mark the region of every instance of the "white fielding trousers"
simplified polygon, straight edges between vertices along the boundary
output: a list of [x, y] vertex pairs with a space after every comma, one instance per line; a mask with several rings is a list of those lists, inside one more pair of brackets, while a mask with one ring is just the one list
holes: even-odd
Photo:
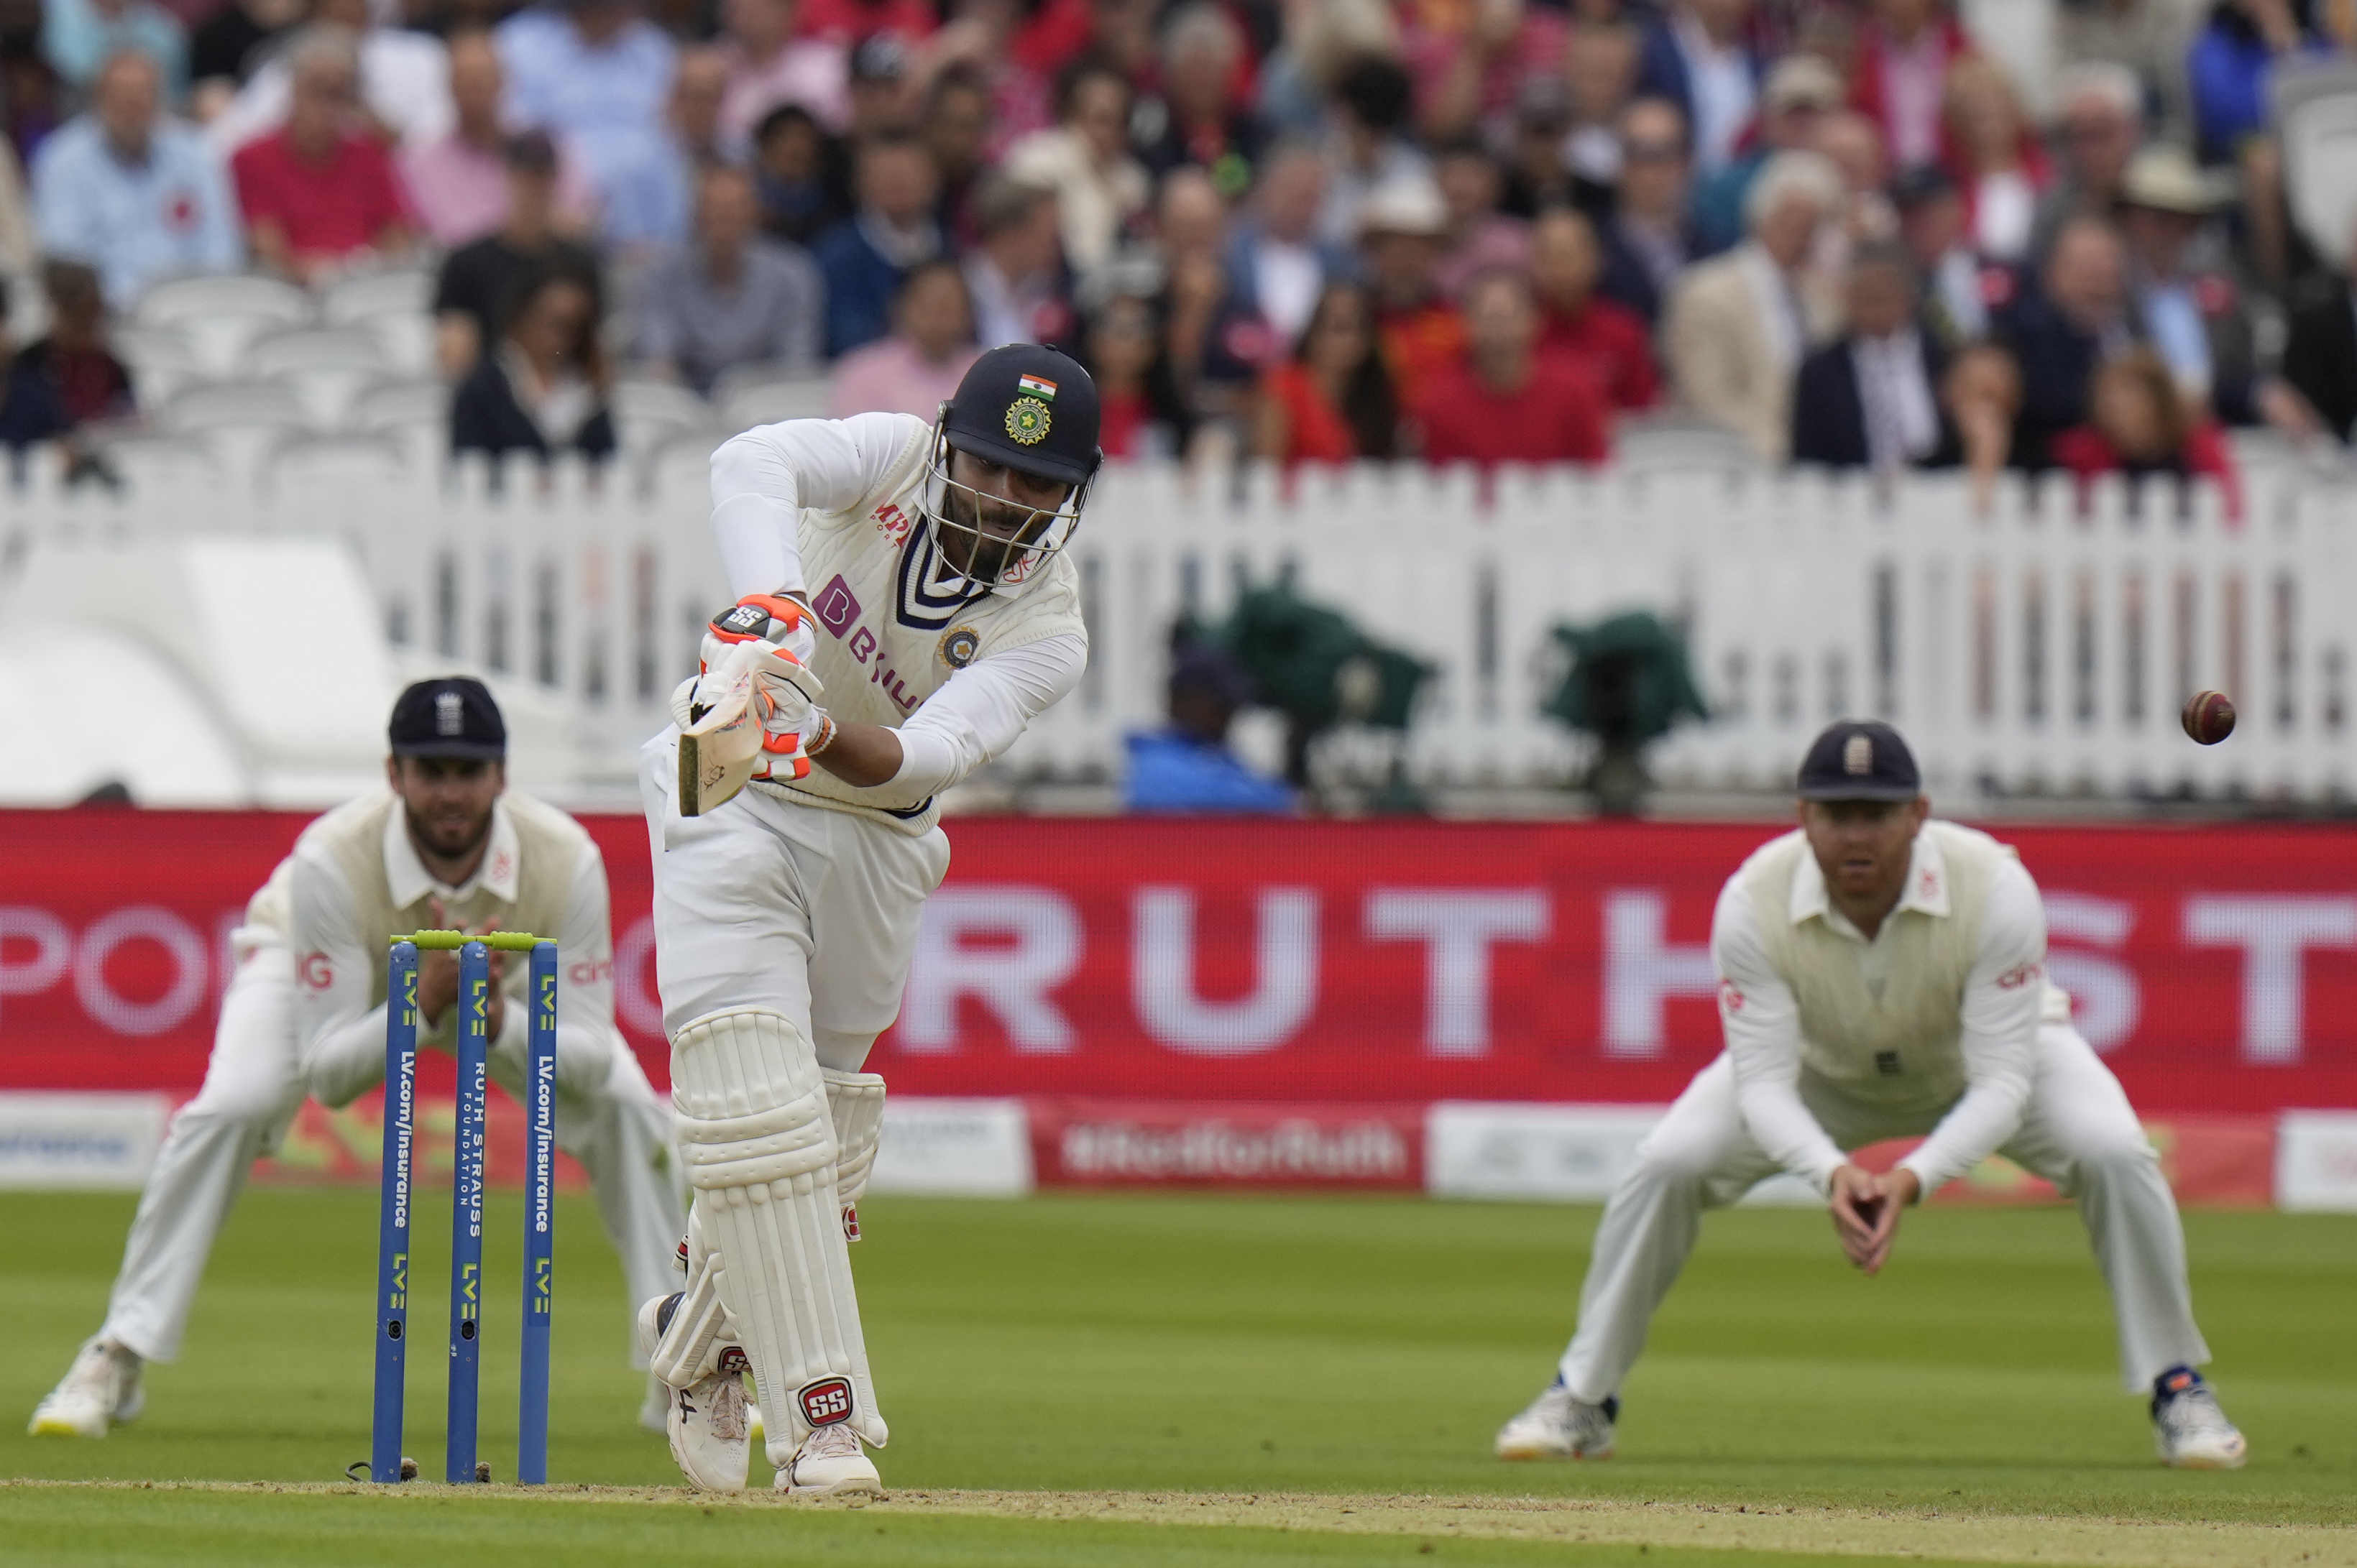
[[[206, 1077], [198, 1094], [176, 1112], [142, 1194], [102, 1333], [151, 1361], [175, 1360], [210, 1251], [256, 1159], [275, 1149], [305, 1097], [294, 1033], [294, 961], [279, 932], [243, 927], [234, 940], [242, 958], [224, 997]], [[619, 1254], [630, 1288], [630, 1305], [667, 1290], [683, 1217], [671, 1139], [671, 1114], [617, 1033], [612, 1038], [619, 1057], [597, 1096], [558, 1095], [558, 1144], [587, 1167], [608, 1236]], [[511, 1094], [520, 1093], [522, 1082], [494, 1068], [494, 1076]]]
[[669, 1036], [702, 1015], [743, 1007], [774, 1008], [806, 1030], [823, 1067], [859, 1071], [874, 1040], [897, 1017], [925, 902], [949, 869], [950, 842], [939, 827], [914, 836], [865, 816], [790, 800], [751, 785], [712, 813], [683, 819], [671, 808], [676, 787], [676, 739], [667, 733], [641, 751], [641, 793], [649, 822], [655, 887], [653, 910], [657, 984]]
[[[2158, 1158], [2115, 1078], [2072, 1027], [2050, 1023], [2040, 1031], [2037, 1072], [2021, 1125], [2000, 1152], [2076, 1201], [2114, 1301], [2124, 1385], [2132, 1392], [2147, 1392], [2157, 1376], [2174, 1366], [2204, 1364], [2210, 1354], [2193, 1320], [2181, 1224]], [[1731, 1203], [1780, 1168], [1751, 1137], [1738, 1109], [1732, 1064], [1724, 1054], [1700, 1072], [1637, 1150], [1634, 1165], [1615, 1186], [1598, 1227], [1581, 1296], [1577, 1330], [1559, 1364], [1572, 1397], [1593, 1404], [1615, 1394], [1644, 1346], [1649, 1322], [1692, 1252], [1704, 1210]], [[1901, 1117], [1828, 1093], [1804, 1078], [1804, 1098], [1826, 1133], [1846, 1151], [1884, 1139], [1925, 1134], [1937, 1118]]]

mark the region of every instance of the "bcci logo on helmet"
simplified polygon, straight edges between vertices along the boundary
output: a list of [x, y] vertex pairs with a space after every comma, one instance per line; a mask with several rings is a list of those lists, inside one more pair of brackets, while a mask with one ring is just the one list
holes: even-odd
[[1008, 407], [1005, 419], [1005, 427], [1008, 435], [1017, 443], [1027, 446], [1037, 445], [1048, 436], [1051, 424], [1051, 414], [1048, 404], [1037, 397], [1026, 395], [1017, 398]]
[[813, 1382], [802, 1389], [798, 1396], [807, 1424], [816, 1427], [841, 1423], [850, 1418], [854, 1407], [852, 1388], [847, 1379], [837, 1376]]

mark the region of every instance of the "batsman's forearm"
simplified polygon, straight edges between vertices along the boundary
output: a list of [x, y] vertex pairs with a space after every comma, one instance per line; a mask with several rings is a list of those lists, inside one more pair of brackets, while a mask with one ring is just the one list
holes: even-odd
[[812, 758], [813, 764], [856, 788], [875, 788], [890, 782], [899, 771], [905, 756], [899, 735], [890, 728], [871, 725], [837, 722], [834, 739], [822, 753]]

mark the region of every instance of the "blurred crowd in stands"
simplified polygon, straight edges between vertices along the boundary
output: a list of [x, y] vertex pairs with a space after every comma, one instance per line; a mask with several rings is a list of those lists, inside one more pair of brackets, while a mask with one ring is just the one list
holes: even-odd
[[2357, 7], [2274, 0], [2054, 0], [1991, 7], [1988, 37], [1935, 0], [0, 0], [0, 270], [47, 294], [43, 336], [14, 349], [0, 437], [18, 443], [133, 410], [139, 388], [106, 349], [107, 321], [158, 279], [210, 270], [263, 269], [309, 287], [389, 265], [436, 268], [436, 349], [459, 448], [610, 451], [617, 379], [670, 380], [699, 392], [749, 362], [827, 378], [832, 409], [931, 413], [980, 349], [1020, 339], [1063, 346], [1100, 380], [1110, 455], [1601, 462], [1632, 421], [1709, 422], [1766, 463], [2203, 473], [2232, 482], [2234, 425], [2344, 441], [2357, 414], [2357, 340], [2346, 232], [2310, 232], [2282, 130], [2283, 81], [2298, 75], [2357, 94]]

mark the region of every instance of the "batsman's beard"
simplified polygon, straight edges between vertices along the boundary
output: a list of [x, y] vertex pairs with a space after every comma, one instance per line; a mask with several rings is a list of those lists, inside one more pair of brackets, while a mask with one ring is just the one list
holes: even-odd
[[985, 584], [997, 583], [1019, 551], [1039, 541], [1056, 516], [1053, 509], [1042, 510], [979, 494], [954, 481], [944, 488], [941, 552], [950, 566], [973, 581]]

